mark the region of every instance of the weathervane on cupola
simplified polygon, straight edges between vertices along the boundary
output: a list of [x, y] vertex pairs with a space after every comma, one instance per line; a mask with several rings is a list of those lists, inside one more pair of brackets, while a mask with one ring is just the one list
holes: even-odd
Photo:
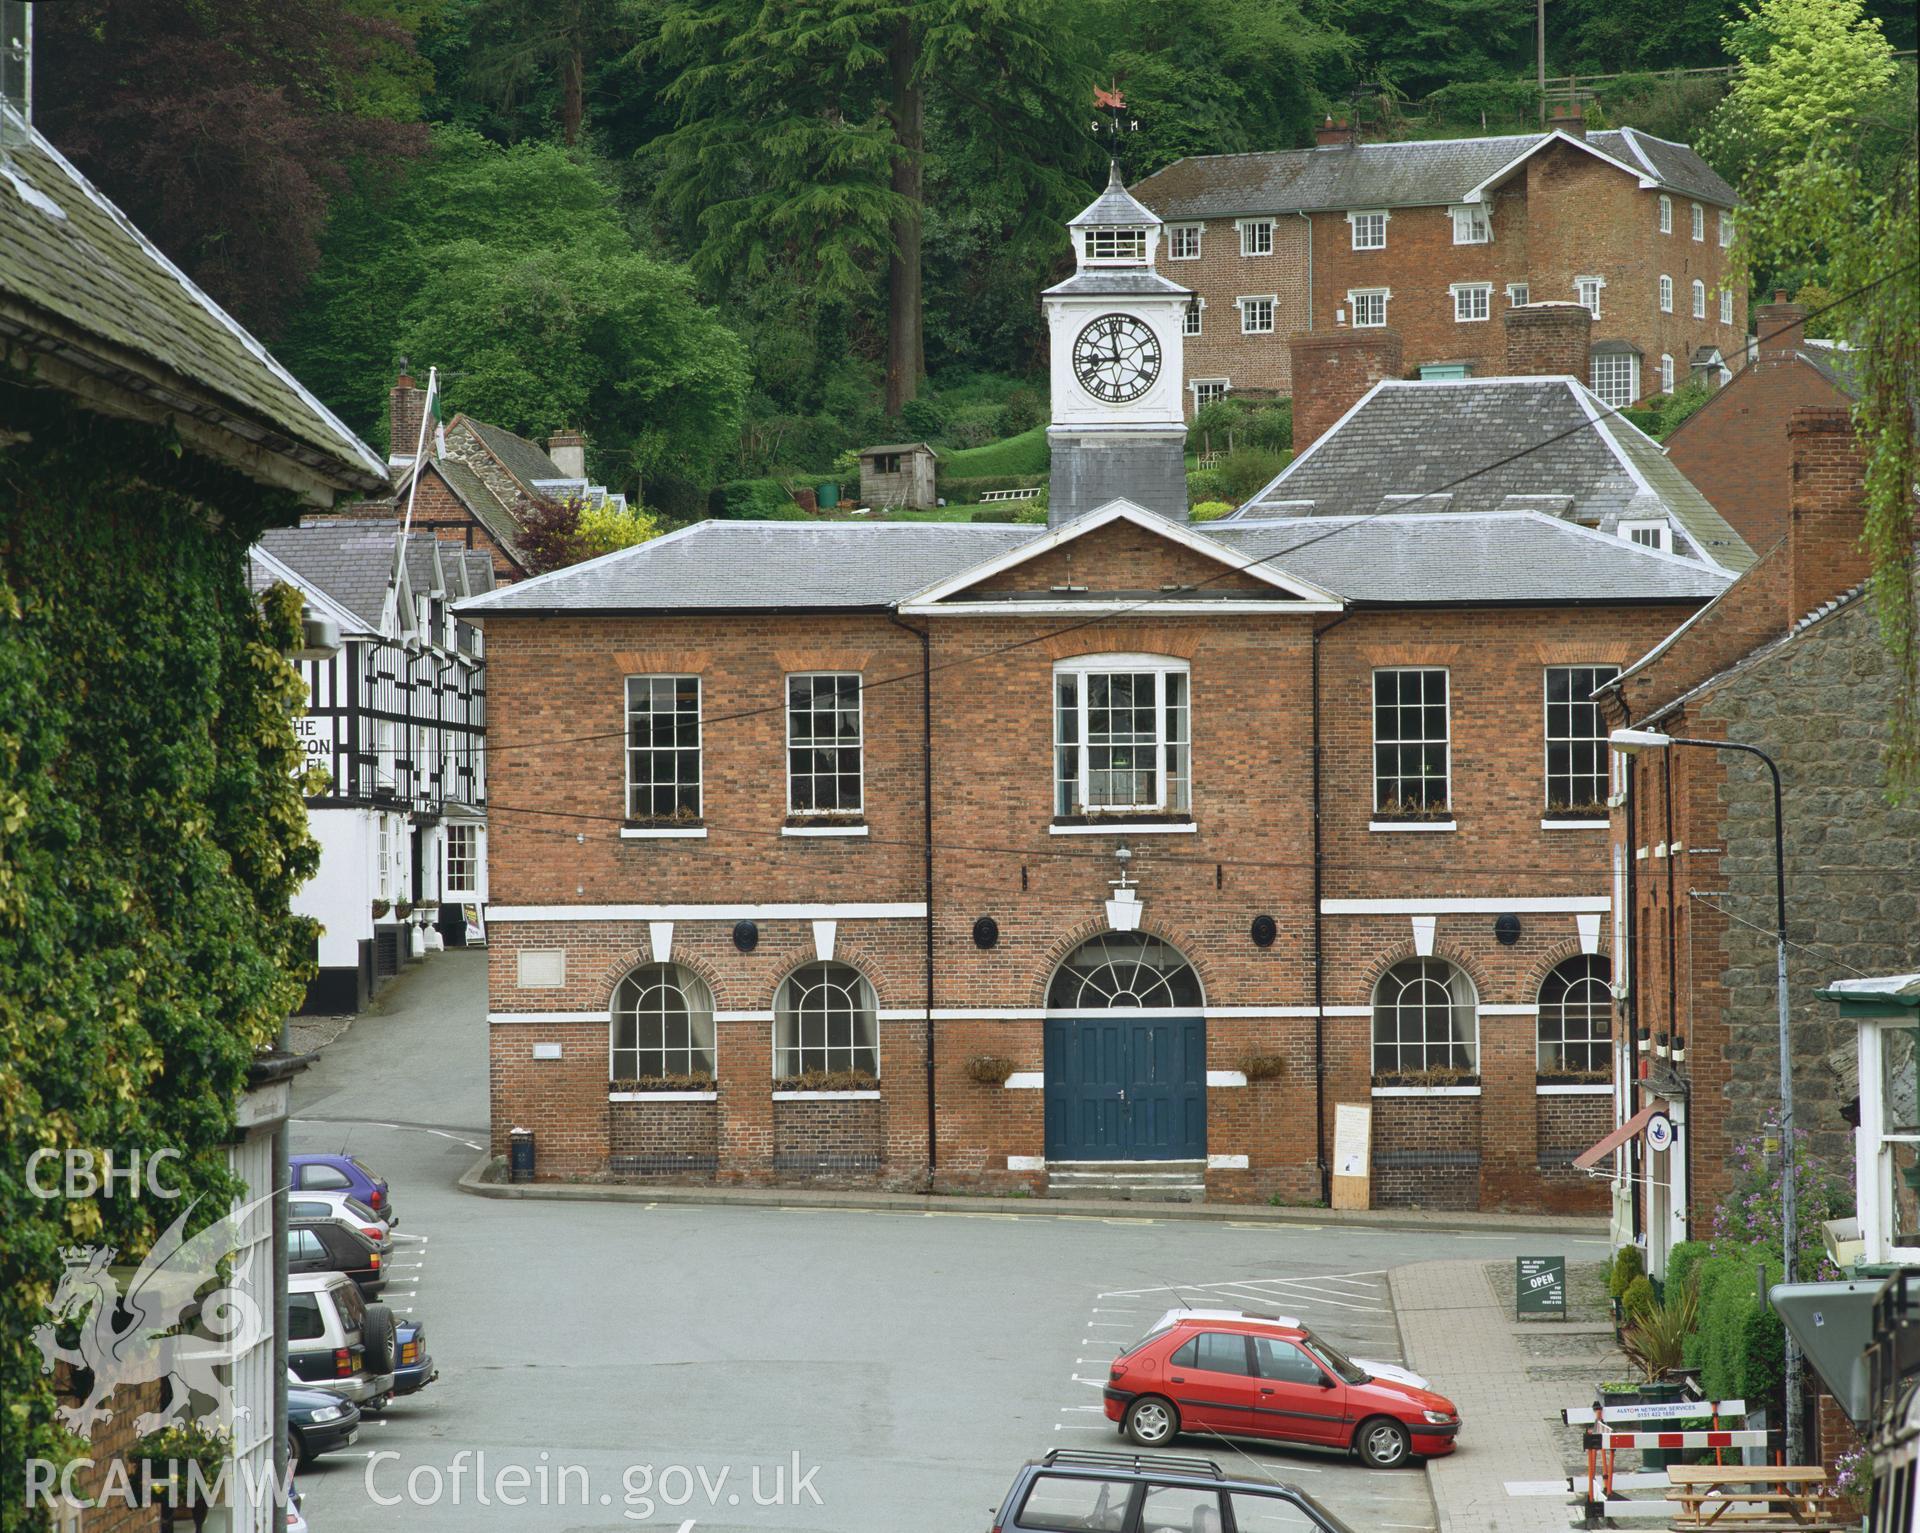
[[1107, 139], [1110, 158], [1118, 165], [1122, 135], [1140, 131], [1141, 125], [1139, 119], [1128, 114], [1123, 94], [1115, 82], [1106, 88], [1094, 86], [1094, 104], [1096, 111], [1105, 112], [1107, 119], [1104, 124], [1097, 116], [1090, 124], [1090, 129], [1097, 139], [1104, 134]]

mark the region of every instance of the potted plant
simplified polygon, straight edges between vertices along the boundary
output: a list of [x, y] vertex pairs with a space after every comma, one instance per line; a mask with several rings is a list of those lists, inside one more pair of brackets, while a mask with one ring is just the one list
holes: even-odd
[[377, 899], [372, 902], [371, 908], [373, 920], [378, 921], [384, 918], [391, 908], [390, 902], [384, 899]]
[[207, 1507], [200, 1494], [214, 1486], [233, 1448], [229, 1434], [188, 1423], [170, 1426], [139, 1438], [126, 1454], [138, 1480], [151, 1486], [160, 1506], [162, 1529], [172, 1529], [177, 1509], [189, 1510], [196, 1530], [204, 1524]]
[[1243, 1057], [1239, 1062], [1239, 1067], [1249, 1083], [1281, 1079], [1285, 1072], [1286, 1061], [1283, 1055], [1271, 1053], [1254, 1053]]
[[[1687, 1280], [1671, 1289], [1662, 1300], [1654, 1297], [1650, 1281], [1643, 1277], [1627, 1289], [1622, 1301], [1629, 1317], [1622, 1344], [1629, 1359], [1640, 1370], [1644, 1381], [1638, 1391], [1643, 1404], [1676, 1402], [1682, 1396], [1682, 1384], [1668, 1375], [1683, 1365], [1685, 1339], [1697, 1328], [1699, 1312], [1698, 1288], [1690, 1272]], [[1663, 1469], [1673, 1460], [1668, 1450], [1642, 1449], [1642, 1465], [1648, 1469]]]
[[968, 1059], [964, 1067], [968, 1078], [983, 1085], [1002, 1086], [1016, 1069], [1015, 1061], [1007, 1057], [995, 1055], [978, 1055]]
[[1612, 1307], [1617, 1342], [1622, 1338], [1625, 1316], [1622, 1302], [1625, 1291], [1634, 1279], [1643, 1275], [1645, 1271], [1643, 1254], [1637, 1245], [1629, 1244], [1621, 1247], [1615, 1254], [1608, 1278], [1608, 1292]]

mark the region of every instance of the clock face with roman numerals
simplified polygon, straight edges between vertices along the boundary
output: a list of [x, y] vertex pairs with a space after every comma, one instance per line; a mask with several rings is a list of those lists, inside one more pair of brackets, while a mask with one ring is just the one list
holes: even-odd
[[1073, 344], [1072, 362], [1076, 378], [1089, 394], [1106, 403], [1125, 403], [1144, 396], [1158, 378], [1162, 363], [1162, 349], [1154, 331], [1139, 319], [1126, 314], [1112, 313], [1097, 317], [1084, 327]]

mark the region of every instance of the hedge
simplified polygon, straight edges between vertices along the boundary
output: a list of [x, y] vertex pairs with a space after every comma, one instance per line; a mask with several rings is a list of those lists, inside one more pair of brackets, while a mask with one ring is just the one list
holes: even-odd
[[807, 519], [807, 513], [797, 505], [783, 483], [773, 478], [750, 478], [725, 482], [714, 489], [709, 498], [709, 516], [725, 519]]
[[1784, 1375], [1784, 1332], [1780, 1321], [1767, 1306], [1756, 1282], [1756, 1269], [1764, 1259], [1767, 1285], [1780, 1281], [1783, 1268], [1777, 1256], [1758, 1247], [1733, 1247], [1688, 1258], [1679, 1275], [1694, 1275], [1700, 1290], [1700, 1326], [1685, 1344], [1686, 1365], [1701, 1368], [1701, 1386], [1709, 1399], [1741, 1398], [1751, 1402], [1766, 1402], [1781, 1388]]
[[1025, 483], [1031, 483], [1033, 475], [1045, 473], [1049, 469], [1051, 456], [1045, 426], [1037, 426], [1015, 436], [979, 447], [945, 452], [938, 461], [942, 477], [966, 478], [984, 476], [1026, 475]]

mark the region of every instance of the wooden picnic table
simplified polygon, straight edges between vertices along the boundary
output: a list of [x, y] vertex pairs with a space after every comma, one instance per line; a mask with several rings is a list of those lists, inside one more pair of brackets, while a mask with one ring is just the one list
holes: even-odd
[[1842, 1533], [1857, 1528], [1860, 1520], [1842, 1500], [1830, 1492], [1828, 1471], [1822, 1466], [1744, 1465], [1671, 1465], [1667, 1469], [1672, 1499], [1683, 1508], [1673, 1524], [1674, 1529], [1728, 1528], [1751, 1529], [1794, 1529], [1809, 1533]]

